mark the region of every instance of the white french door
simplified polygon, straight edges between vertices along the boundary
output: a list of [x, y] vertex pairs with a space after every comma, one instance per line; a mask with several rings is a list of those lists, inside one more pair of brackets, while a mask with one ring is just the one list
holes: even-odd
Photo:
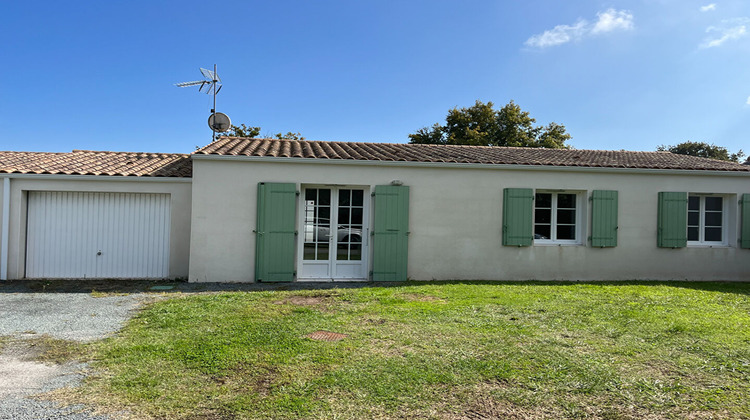
[[300, 199], [300, 218], [301, 234], [298, 241], [298, 279], [315, 281], [348, 280], [366, 280], [368, 232], [364, 222], [368, 220], [367, 207], [369, 197], [364, 188], [349, 187], [310, 186], [304, 187]]

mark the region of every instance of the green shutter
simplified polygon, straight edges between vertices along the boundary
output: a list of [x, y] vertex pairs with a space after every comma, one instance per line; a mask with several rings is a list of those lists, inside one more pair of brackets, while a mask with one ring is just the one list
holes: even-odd
[[533, 190], [524, 188], [505, 188], [503, 196], [503, 224], [502, 228], [503, 234], [502, 244], [508, 246], [528, 246], [532, 245], [533, 239], [533, 227], [532, 223], [533, 205]]
[[591, 197], [592, 205], [592, 224], [591, 247], [613, 247], [617, 246], [618, 216], [618, 192], [606, 190], [594, 190]]
[[750, 194], [743, 194], [741, 200], [741, 248], [750, 249]]
[[377, 185], [374, 191], [373, 261], [372, 281], [403, 281], [407, 280], [409, 208], [409, 186]]
[[678, 248], [687, 246], [687, 202], [688, 200], [686, 192], [660, 192], [658, 206], [658, 221], [657, 244], [660, 247]]
[[294, 280], [295, 226], [296, 194], [296, 185], [291, 183], [259, 183], [258, 189], [256, 244], [256, 281], [269, 282], [288, 282]]

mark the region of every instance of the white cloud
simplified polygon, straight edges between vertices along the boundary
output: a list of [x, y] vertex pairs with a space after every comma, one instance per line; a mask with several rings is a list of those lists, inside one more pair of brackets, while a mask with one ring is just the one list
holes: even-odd
[[750, 95], [747, 99], [746, 104], [749, 105], [750, 105]]
[[607, 11], [597, 14], [598, 20], [591, 31], [592, 34], [595, 34], [605, 32], [610, 32], [616, 30], [629, 30], [633, 28], [633, 15], [629, 11], [623, 10], [608, 9]]
[[750, 19], [746, 18], [739, 18], [737, 19], [723, 20], [720, 26], [712, 26], [707, 28], [705, 32], [712, 34], [716, 33], [716, 34], [708, 37], [700, 46], [700, 48], [707, 48], [718, 47], [729, 41], [739, 39], [747, 35], [748, 35], [748, 25], [750, 25]]
[[597, 14], [598, 18], [596, 22], [592, 24], [585, 19], [581, 19], [573, 25], [557, 25], [554, 28], [532, 36], [525, 41], [526, 46], [538, 48], [543, 48], [560, 45], [573, 41], [577, 41], [589, 36], [619, 30], [629, 30], [633, 28], [633, 15], [628, 11], [622, 10], [609, 9], [605, 11]]
[[541, 34], [538, 34], [531, 37], [524, 43], [528, 46], [543, 48], [563, 44], [571, 41], [580, 39], [585, 34], [585, 28], [588, 24], [585, 20], [581, 20], [573, 26], [565, 25], [559, 25], [550, 30], [545, 31]]
[[716, 10], [716, 4], [714, 3], [713, 3], [700, 7], [700, 11], [703, 12], [713, 11]]

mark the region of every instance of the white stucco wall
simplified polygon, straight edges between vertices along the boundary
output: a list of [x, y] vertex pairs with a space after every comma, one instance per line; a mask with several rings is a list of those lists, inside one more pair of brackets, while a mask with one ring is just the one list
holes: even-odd
[[10, 175], [0, 176], [0, 180], [6, 177], [11, 178], [10, 185], [9, 243], [7, 257], [8, 279], [23, 279], [25, 271], [27, 191], [34, 191], [120, 192], [127, 193], [164, 193], [171, 195], [171, 214], [169, 264], [169, 278], [184, 278], [188, 277], [191, 206], [191, 197], [192, 191], [190, 178], [136, 178], [92, 176], [26, 175]]
[[[199, 156], [194, 160], [190, 269], [189, 281], [249, 282], [254, 280], [254, 269], [257, 183], [262, 182], [290, 182], [299, 184], [328, 184], [366, 186], [386, 184], [397, 178], [410, 187], [410, 223], [408, 277], [415, 280], [621, 280], [642, 279], [665, 280], [750, 280], [750, 251], [736, 247], [739, 228], [737, 197], [743, 193], [750, 193], [750, 174], [715, 176], [707, 173], [683, 174], [648, 171], [551, 170], [547, 168], [474, 168], [445, 165], [440, 167], [379, 164], [375, 165], [294, 162], [288, 159], [258, 160], [207, 159]], [[502, 197], [504, 188], [523, 188], [585, 191], [583, 238], [590, 236], [590, 205], [588, 197], [593, 189], [619, 190], [619, 239], [616, 248], [593, 248], [588, 245], [512, 247], [502, 246]], [[658, 192], [677, 191], [728, 194], [728, 210], [730, 247], [668, 249], [657, 247], [657, 208]]]

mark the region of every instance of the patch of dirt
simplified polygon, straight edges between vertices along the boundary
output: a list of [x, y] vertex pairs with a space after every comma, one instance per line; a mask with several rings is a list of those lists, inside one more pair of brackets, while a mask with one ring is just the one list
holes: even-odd
[[232, 369], [230, 375], [213, 378], [216, 383], [221, 384], [221, 386], [236, 390], [251, 390], [262, 396], [266, 396], [270, 394], [270, 390], [280, 374], [279, 370], [275, 367], [262, 365], [242, 365]]
[[539, 407], [529, 408], [521, 407], [509, 402], [489, 397], [484, 397], [476, 400], [471, 404], [471, 408], [455, 418], [462, 420], [485, 420], [496, 419], [519, 420], [530, 420], [558, 418], [555, 413]]
[[430, 295], [426, 295], [414, 293], [407, 294], [401, 294], [397, 295], [397, 296], [409, 301], [429, 302], [444, 303], [447, 301], [445, 299]]
[[65, 363], [61, 360], [55, 360], [56, 363], [43, 363], [38, 360], [44, 355], [45, 347], [32, 341], [15, 340], [6, 343], [0, 356], [0, 398], [9, 397], [21, 397], [43, 392], [47, 386], [57, 378], [68, 376], [79, 369], [79, 364], [71, 362]]
[[385, 319], [381, 318], [368, 318], [370, 317], [362, 319], [363, 324], [374, 325], [382, 325], [386, 323], [387, 322]]
[[307, 334], [303, 337], [317, 341], [340, 341], [348, 337], [348, 335], [344, 334], [327, 331], [321, 330]]
[[282, 300], [274, 302], [274, 303], [279, 305], [284, 304], [289, 304], [301, 306], [312, 306], [321, 305], [326, 303], [326, 297], [320, 296], [291, 296]]
[[323, 293], [325, 294], [305, 295], [292, 295], [288, 296], [283, 299], [274, 302], [274, 304], [280, 305], [285, 304], [289, 304], [301, 306], [309, 306], [328, 305], [334, 303], [334, 298], [338, 296], [337, 294], [329, 293]]

